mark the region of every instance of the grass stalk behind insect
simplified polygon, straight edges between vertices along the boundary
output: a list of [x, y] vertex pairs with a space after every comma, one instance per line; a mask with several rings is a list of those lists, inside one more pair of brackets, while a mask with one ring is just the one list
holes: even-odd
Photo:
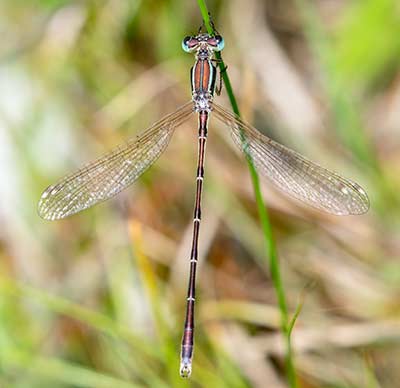
[[[286, 354], [285, 359], [287, 379], [292, 388], [297, 386], [293, 355], [290, 338], [291, 331], [288, 327], [293, 327], [294, 322], [290, 323], [283, 281], [281, 276], [278, 255], [267, 208], [265, 204], [262, 196], [259, 178], [251, 158], [247, 153], [247, 161], [252, 183], [259, 216], [264, 238], [266, 253], [265, 262], [269, 266], [281, 314], [281, 330], [286, 340]], [[240, 117], [240, 111], [230, 81], [225, 65], [219, 52], [217, 52], [216, 56], [226, 91], [234, 113]], [[214, 30], [211, 23], [210, 16], [206, 3], [202, 0], [198, 0], [198, 4], [208, 33], [213, 34]]]

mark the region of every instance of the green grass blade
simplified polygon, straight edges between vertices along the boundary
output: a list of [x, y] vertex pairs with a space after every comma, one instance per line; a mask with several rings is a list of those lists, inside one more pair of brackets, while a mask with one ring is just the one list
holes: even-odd
[[[268, 212], [263, 200], [258, 175], [251, 158], [250, 155], [247, 155], [247, 162], [250, 173], [262, 229], [266, 248], [267, 258], [275, 290], [277, 295], [281, 316], [281, 329], [286, 339], [286, 355], [285, 360], [287, 377], [291, 387], [297, 387], [295, 371], [291, 346], [290, 342], [289, 321], [288, 312], [283, 282], [281, 277], [277, 251]], [[216, 56], [224, 84], [233, 110], [236, 115], [240, 116], [240, 112], [226, 68], [224, 61], [222, 59], [220, 52], [216, 52]], [[201, 0], [197, 0], [204, 22], [206, 28], [209, 34], [213, 34], [214, 30], [210, 19], [210, 15], [205, 1]]]
[[4, 348], [0, 350], [0, 360], [2, 365], [8, 368], [19, 369], [23, 370], [25, 374], [33, 376], [36, 378], [52, 380], [77, 387], [109, 388], [107, 387], [122, 388], [136, 388], [142, 386], [127, 381], [79, 366], [65, 361], [49, 357], [36, 356], [30, 353], [14, 348]]
[[115, 323], [113, 320], [102, 314], [76, 304], [61, 297], [55, 296], [30, 286], [18, 283], [8, 278], [0, 277], [0, 287], [1, 291], [19, 296], [23, 296], [31, 298], [46, 306], [51, 310], [82, 322], [91, 327], [114, 338], [122, 340], [139, 350], [144, 354], [155, 358], [159, 358], [159, 353], [136, 335], [128, 327]]

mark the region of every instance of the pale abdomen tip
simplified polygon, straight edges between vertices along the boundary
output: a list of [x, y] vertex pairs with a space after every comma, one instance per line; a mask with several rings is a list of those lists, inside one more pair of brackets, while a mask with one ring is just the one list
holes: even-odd
[[183, 359], [181, 360], [180, 369], [180, 373], [181, 377], [185, 378], [189, 378], [191, 374], [192, 370], [192, 365], [191, 360], [187, 359]]

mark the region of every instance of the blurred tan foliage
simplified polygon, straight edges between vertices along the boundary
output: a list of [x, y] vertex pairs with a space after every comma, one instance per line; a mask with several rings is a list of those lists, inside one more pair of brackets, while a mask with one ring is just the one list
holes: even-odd
[[[0, 387], [176, 387], [185, 385], [211, 387], [284, 387], [282, 338], [279, 333], [279, 315], [268, 269], [263, 264], [264, 247], [246, 164], [235, 151], [227, 131], [211, 119], [200, 246], [201, 263], [198, 284], [197, 334], [195, 368], [189, 384], [178, 377], [178, 357], [186, 288], [196, 165], [196, 121], [190, 121], [177, 131], [166, 153], [133, 187], [112, 200], [64, 221], [50, 223], [39, 219], [35, 208], [42, 189], [63, 175], [142, 130], [190, 98], [189, 71], [193, 58], [181, 51], [181, 38], [198, 30], [201, 18], [195, 1], [55, 0], [3, 0], [0, 4], [0, 366]], [[263, 192], [270, 209], [291, 314], [304, 295], [303, 307], [293, 333], [296, 367], [301, 387], [399, 387], [400, 329], [400, 198], [400, 8], [398, 0], [297, 0], [222, 0], [208, 3], [218, 29], [227, 42], [223, 55], [245, 117], [268, 135], [363, 184], [371, 197], [371, 211], [362, 217], [339, 217], [324, 215], [285, 197], [263, 180]], [[223, 92], [221, 104], [228, 104]]]

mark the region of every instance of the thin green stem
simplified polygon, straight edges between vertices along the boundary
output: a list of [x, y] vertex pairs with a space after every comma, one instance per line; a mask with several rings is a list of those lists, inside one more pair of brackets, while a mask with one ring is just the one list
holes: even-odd
[[[285, 360], [287, 377], [290, 387], [297, 387], [297, 384], [290, 338], [291, 331], [289, 317], [284, 288], [280, 272], [279, 262], [268, 211], [264, 203], [261, 191], [259, 177], [254, 165], [250, 154], [246, 153], [248, 166], [251, 178], [260, 220], [263, 232], [270, 271], [277, 297], [281, 316], [281, 330], [284, 335], [286, 343], [286, 355]], [[216, 56], [225, 87], [227, 93], [233, 110], [236, 115], [240, 117], [240, 112], [225, 65], [222, 59], [220, 52], [216, 52]], [[204, 0], [197, 0], [204, 22], [205, 27], [210, 35], [215, 32], [212, 24], [207, 6]]]

